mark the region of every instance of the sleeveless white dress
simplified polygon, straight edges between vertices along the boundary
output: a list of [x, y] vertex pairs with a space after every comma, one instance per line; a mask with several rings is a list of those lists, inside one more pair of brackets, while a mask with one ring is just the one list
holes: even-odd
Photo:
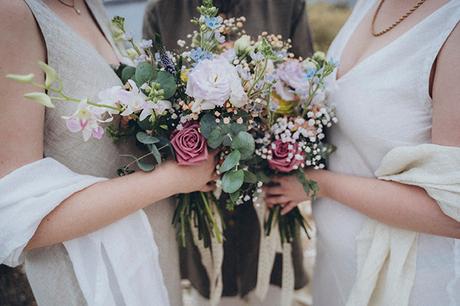
[[[429, 80], [431, 68], [442, 46], [460, 19], [460, 0], [451, 0], [387, 46], [366, 58], [338, 80], [332, 79], [328, 87], [330, 101], [336, 106], [339, 123], [332, 130], [329, 136], [330, 141], [337, 146], [337, 150], [330, 159], [329, 169], [335, 172], [364, 177], [373, 177], [384, 155], [396, 147], [431, 143], [432, 111], [431, 99], [429, 95]], [[357, 267], [356, 238], [367, 217], [355, 210], [329, 199], [319, 199], [313, 206], [313, 212], [318, 230], [317, 259], [313, 281], [313, 296], [314, 306], [336, 306], [345, 305], [355, 280]], [[417, 247], [418, 251], [415, 281], [411, 294], [409, 306], [447, 306], [460, 305], [458, 298], [460, 290], [460, 240], [424, 234], [420, 234]], [[375, 4], [375, 0], [363, 0], [358, 2], [352, 14], [332, 44], [328, 56], [336, 60], [340, 60], [342, 52], [350, 37], [363, 18]]]

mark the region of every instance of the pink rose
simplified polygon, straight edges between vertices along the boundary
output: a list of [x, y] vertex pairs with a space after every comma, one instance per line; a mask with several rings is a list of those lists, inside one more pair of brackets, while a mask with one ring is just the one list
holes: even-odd
[[192, 165], [208, 159], [208, 152], [206, 139], [204, 137], [199, 131], [199, 123], [195, 122], [189, 122], [180, 130], [176, 130], [173, 134], [171, 140], [171, 144], [175, 151], [178, 164], [183, 165]]
[[268, 161], [270, 168], [271, 168], [280, 172], [287, 173], [299, 168], [302, 163], [304, 162], [303, 153], [300, 149], [297, 143], [284, 143], [280, 140], [277, 140], [272, 144], [276, 147], [272, 149], [272, 158]]

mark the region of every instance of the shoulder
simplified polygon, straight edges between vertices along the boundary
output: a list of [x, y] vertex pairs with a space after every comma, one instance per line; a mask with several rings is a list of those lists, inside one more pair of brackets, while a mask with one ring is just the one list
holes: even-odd
[[38, 26], [30, 9], [24, 1], [3, 1], [0, 5], [0, 20], [2, 20], [2, 30], [0, 35], [3, 39], [7, 39], [11, 42], [19, 40], [23, 43], [27, 44], [31, 43], [30, 38], [39, 34]]
[[[452, 63], [455, 63], [460, 64], [460, 23], [458, 23], [449, 36], [446, 41], [440, 52], [438, 57], [441, 62], [448, 61]], [[458, 65], [457, 68], [459, 68]]]
[[23, 22], [27, 23], [34, 20], [34, 18], [27, 4], [23, 1], [3, 1], [0, 5], [0, 17], [4, 26], [3, 29], [7, 30], [12, 30], [11, 27], [18, 25]]
[[460, 24], [458, 24], [447, 39], [437, 57], [436, 66], [433, 83], [433, 125], [432, 134], [434, 142], [449, 145], [460, 146], [460, 133], [457, 132], [460, 130], [460, 104], [458, 98], [460, 95], [460, 86], [458, 86], [458, 80], [460, 80]]

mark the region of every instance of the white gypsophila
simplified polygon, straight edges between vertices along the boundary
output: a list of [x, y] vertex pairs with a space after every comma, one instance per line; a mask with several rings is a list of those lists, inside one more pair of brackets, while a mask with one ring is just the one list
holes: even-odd
[[192, 106], [192, 111], [197, 112], [204, 110], [214, 109], [217, 106], [223, 106], [225, 102], [229, 100], [232, 105], [236, 107], [241, 107], [247, 104], [248, 98], [241, 83], [241, 80], [235, 67], [222, 58], [217, 58], [211, 60], [207, 59], [198, 63], [192, 71], [188, 74], [189, 79], [187, 85], [186, 94], [196, 99]]

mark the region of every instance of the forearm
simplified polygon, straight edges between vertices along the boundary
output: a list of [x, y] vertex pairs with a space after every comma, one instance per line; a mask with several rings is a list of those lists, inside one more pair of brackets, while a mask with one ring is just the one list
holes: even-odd
[[321, 189], [323, 189], [322, 195], [341, 203], [383, 223], [393, 226], [414, 231], [449, 237], [460, 238], [460, 223], [449, 217], [442, 212], [439, 206], [422, 188], [398, 183], [369, 178], [337, 174], [329, 171], [319, 171], [315, 172], [308, 172], [309, 177], [318, 181]]
[[95, 184], [69, 197], [44, 218], [29, 243], [26, 249], [32, 249], [51, 245], [68, 240], [93, 232], [157, 201], [167, 198], [175, 193], [173, 179], [165, 167], [160, 167], [152, 173], [136, 173], [126, 176], [109, 180]]

